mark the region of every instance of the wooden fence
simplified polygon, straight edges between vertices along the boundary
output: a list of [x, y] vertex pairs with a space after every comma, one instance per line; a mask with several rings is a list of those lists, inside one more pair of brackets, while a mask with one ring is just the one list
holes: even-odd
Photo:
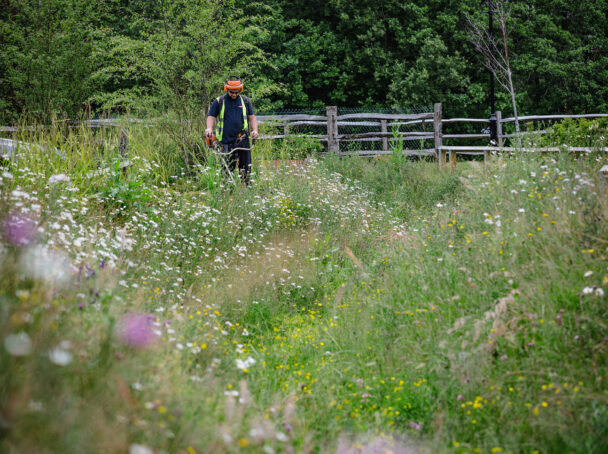
[[[263, 115], [257, 117], [259, 123], [265, 123], [283, 129], [282, 134], [266, 134], [261, 136], [262, 139], [283, 139], [293, 136], [303, 136], [314, 137], [327, 145], [327, 151], [343, 154], [370, 155], [390, 154], [389, 143], [398, 140], [409, 141], [413, 140], [434, 139], [433, 131], [424, 131], [425, 126], [434, 124], [434, 113], [402, 114], [368, 113], [355, 113], [339, 115], [337, 106], [327, 106], [325, 116], [311, 115]], [[382, 150], [352, 150], [345, 153], [340, 153], [340, 143], [347, 143], [382, 142]], [[291, 132], [296, 126], [317, 126], [325, 130], [326, 134], [299, 134]], [[415, 132], [395, 131], [395, 128], [414, 124], [422, 124], [423, 131]], [[340, 133], [340, 129], [345, 127], [367, 129], [377, 128], [377, 131], [362, 132], [346, 134]], [[404, 150], [408, 154], [431, 155], [435, 153], [434, 149], [425, 149], [421, 150]]]
[[[336, 106], [327, 106], [325, 116], [313, 115], [267, 115], [258, 117], [259, 123], [269, 123], [283, 129], [282, 134], [268, 134], [261, 137], [267, 139], [283, 139], [295, 134], [290, 131], [295, 127], [300, 125], [323, 127], [327, 133], [309, 135], [327, 144], [327, 150], [342, 155], [374, 156], [392, 153], [397, 141], [401, 141], [405, 146], [402, 153], [406, 155], [431, 156], [437, 158], [441, 165], [449, 160], [455, 162], [457, 155], [483, 155], [485, 160], [489, 152], [514, 151], [518, 148], [503, 146], [505, 139], [515, 138], [516, 134], [503, 134], [504, 126], [515, 121], [515, 117], [503, 118], [500, 111], [496, 112], [497, 122], [497, 135], [498, 143], [494, 145], [490, 144], [489, 119], [467, 118], [442, 118], [442, 103], [436, 103], [433, 112], [410, 114], [361, 113], [340, 115]], [[543, 115], [518, 117], [521, 123], [570, 119], [608, 117], [608, 114], [583, 114], [581, 115]], [[486, 126], [485, 130], [478, 133], [458, 134], [444, 134], [444, 126], [456, 123], [473, 123]], [[372, 142], [381, 142], [381, 150], [358, 150], [340, 151], [340, 144], [345, 142], [353, 143]], [[446, 145], [443, 140], [484, 140], [488, 144], [479, 146], [467, 145]], [[364, 128], [375, 128], [375, 131], [347, 134], [341, 134], [339, 129], [352, 126]], [[425, 148], [409, 149], [406, 142], [431, 140], [434, 148]], [[523, 152], [540, 152], [561, 151], [557, 148], [523, 148]], [[421, 131], [398, 131], [401, 126], [421, 126]], [[588, 152], [592, 150], [582, 147], [568, 147], [570, 152]], [[546, 130], [527, 131], [520, 134], [545, 134]]]
[[[515, 121], [515, 118], [503, 118], [500, 111], [496, 112], [497, 122], [498, 143], [494, 145], [490, 144], [489, 119], [467, 118], [442, 118], [442, 103], [436, 103], [433, 112], [406, 114], [367, 113], [352, 113], [339, 115], [337, 106], [326, 106], [326, 115], [308, 115], [304, 114], [282, 115], [257, 115], [258, 122], [267, 126], [265, 129], [276, 132], [262, 135], [261, 139], [274, 140], [300, 136], [313, 137], [325, 144], [328, 152], [344, 155], [373, 156], [393, 153], [395, 149], [409, 156], [426, 156], [435, 157], [441, 165], [448, 161], [455, 162], [458, 154], [484, 155], [484, 160], [489, 152], [514, 151], [529, 151], [533, 152], [558, 151], [557, 148], [518, 149], [503, 146], [505, 139], [513, 138], [516, 134], [503, 134], [504, 126]], [[518, 117], [521, 123], [570, 119], [608, 117], [608, 114], [584, 114], [582, 115], [547, 115]], [[456, 123], [472, 123], [486, 127], [479, 133], [460, 134], [444, 133], [444, 127]], [[0, 156], [11, 158], [17, 142], [3, 138], [0, 142]], [[124, 121], [107, 119], [87, 122], [89, 127], [124, 127]], [[480, 146], [464, 145], [446, 145], [443, 140], [456, 141], [484, 140], [485, 144]], [[296, 132], [299, 126], [313, 127], [324, 132], [320, 134], [302, 134]], [[357, 144], [380, 142], [380, 149], [369, 150], [357, 149]], [[121, 141], [121, 155], [126, 147], [127, 132], [123, 129]], [[415, 149], [408, 147], [414, 142], [418, 144], [432, 144], [432, 148], [423, 148], [419, 146]], [[577, 152], [591, 151], [585, 148], [570, 147], [569, 151]], [[0, 127], [0, 132], [17, 131], [14, 127]], [[346, 129], [364, 130], [367, 132], [342, 133]], [[521, 134], [546, 134], [543, 129]], [[347, 151], [341, 151], [340, 144], [350, 144]], [[415, 131], [402, 131], [403, 126], [409, 129], [419, 128]], [[143, 120], [130, 120], [135, 123]]]

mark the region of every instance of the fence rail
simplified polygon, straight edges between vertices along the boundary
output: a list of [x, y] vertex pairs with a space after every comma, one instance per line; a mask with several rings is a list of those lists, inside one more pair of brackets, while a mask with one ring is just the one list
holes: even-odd
[[[337, 115], [337, 106], [327, 106], [327, 116], [279, 115], [258, 116], [260, 123], [273, 124], [283, 128], [283, 134], [266, 134], [261, 137], [265, 139], [282, 139], [292, 136], [309, 136], [327, 144], [328, 150], [342, 155], [373, 156], [390, 154], [397, 149], [396, 143], [406, 144], [413, 141], [419, 144], [418, 149], [411, 149], [405, 146], [401, 153], [410, 156], [435, 156], [441, 164], [447, 162], [448, 157], [453, 163], [457, 154], [466, 155], [483, 155], [487, 158], [487, 153], [498, 151], [514, 151], [514, 148], [502, 146], [505, 139], [515, 138], [516, 134], [503, 132], [503, 125], [514, 122], [514, 118], [502, 118], [501, 112], [496, 112], [497, 120], [498, 146], [452, 145], [445, 145], [443, 140], [458, 141], [485, 140], [490, 141], [490, 132], [486, 130], [476, 133], [444, 133], [444, 125], [463, 123], [489, 125], [489, 119], [475, 118], [442, 118], [442, 104], [436, 103], [433, 111], [413, 114], [360, 113]], [[549, 121], [585, 118], [606, 118], [608, 114], [596, 114], [564, 115], [539, 115], [518, 117], [521, 122]], [[374, 142], [381, 142], [381, 150], [355, 150], [341, 151], [340, 146], [344, 144], [362, 144]], [[308, 126], [322, 128], [327, 133], [305, 134], [295, 132], [299, 126]], [[543, 152], [558, 151], [558, 148], [521, 149], [522, 152]], [[346, 128], [375, 128], [371, 131], [346, 133], [342, 132]], [[534, 131], [521, 132], [522, 136], [532, 134], [547, 134], [545, 128]], [[570, 152], [588, 152], [589, 148], [579, 147], [569, 147]], [[400, 131], [401, 127], [415, 128], [422, 125], [423, 130], [409, 131]], [[433, 148], [422, 146], [426, 141], [432, 141]], [[432, 128], [424, 128], [432, 123]]]
[[[261, 139], [276, 140], [304, 136], [314, 138], [327, 145], [327, 151], [345, 155], [368, 156], [384, 155], [399, 151], [408, 156], [435, 156], [440, 164], [446, 163], [449, 154], [450, 161], [454, 162], [457, 154], [483, 154], [486, 158], [488, 153], [494, 151], [511, 151], [515, 149], [502, 146], [505, 139], [516, 137], [515, 133], [503, 133], [503, 125], [516, 121], [514, 117], [503, 118], [500, 111], [496, 112], [497, 121], [498, 147], [486, 146], [457, 146], [444, 144], [444, 140], [490, 140], [490, 133], [486, 130], [476, 133], [443, 133], [444, 125], [463, 123], [489, 125], [489, 119], [473, 118], [442, 118], [442, 103], [436, 103], [432, 112], [412, 113], [350, 113], [339, 115], [337, 106], [326, 106], [326, 115], [293, 114], [283, 115], [257, 115], [258, 123], [266, 125], [269, 132], [261, 136]], [[608, 114], [599, 113], [595, 114], [563, 115], [544, 115], [524, 116], [517, 118], [522, 122], [532, 122], [587, 118], [607, 118]], [[84, 126], [93, 128], [106, 127], [126, 127], [125, 120], [102, 119], [88, 121], [83, 123], [65, 122], [71, 126]], [[0, 139], [0, 158], [11, 159], [21, 144], [10, 139]], [[380, 149], [357, 149], [357, 144], [370, 146], [378, 142]], [[23, 128], [0, 126], [0, 132], [14, 132]], [[520, 135], [533, 134], [546, 134], [545, 128], [530, 132], [524, 132]], [[571, 152], [585, 152], [589, 149], [570, 147]], [[131, 119], [126, 123], [150, 123], [150, 121]], [[552, 148], [534, 149], [539, 152], [559, 150]], [[310, 129], [305, 133], [297, 132], [301, 127]], [[350, 147], [347, 151], [339, 148], [347, 143]], [[129, 134], [123, 132], [124, 142]], [[403, 130], [401, 129], [423, 128], [416, 130]], [[524, 152], [533, 150], [522, 148]], [[411, 148], [408, 144], [417, 145]]]

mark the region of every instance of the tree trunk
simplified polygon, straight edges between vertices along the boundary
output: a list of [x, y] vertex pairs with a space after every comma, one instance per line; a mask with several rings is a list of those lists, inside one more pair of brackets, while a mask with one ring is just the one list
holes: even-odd
[[522, 146], [520, 130], [517, 107], [515, 97], [514, 89], [510, 69], [508, 69], [507, 72], [508, 80], [512, 102], [512, 105], [514, 113], [516, 132], [518, 147], [520, 150]]

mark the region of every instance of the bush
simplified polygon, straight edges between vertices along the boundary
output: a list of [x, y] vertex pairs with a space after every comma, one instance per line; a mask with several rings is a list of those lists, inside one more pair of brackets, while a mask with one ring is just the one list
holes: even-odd
[[547, 129], [547, 133], [540, 138], [540, 146], [563, 146], [578, 147], [601, 148], [606, 147], [608, 143], [608, 119], [587, 119], [583, 118], [578, 120], [567, 119], [560, 123], [554, 125]]

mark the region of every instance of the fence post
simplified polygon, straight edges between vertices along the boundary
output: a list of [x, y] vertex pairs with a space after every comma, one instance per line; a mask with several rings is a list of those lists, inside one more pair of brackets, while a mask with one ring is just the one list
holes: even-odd
[[388, 132], [387, 125], [387, 120], [385, 119], [381, 121], [381, 132], [383, 133], [382, 138], [382, 150], [386, 152], [387, 150], [388, 152], [388, 138], [384, 134]]
[[337, 106], [326, 106], [327, 124], [328, 151], [338, 153], [339, 151], [338, 133], [337, 118]]
[[433, 119], [434, 123], [434, 144], [436, 156], [438, 160], [438, 164], [441, 166], [445, 163], [446, 159], [445, 152], [441, 149], [442, 143], [442, 103], [434, 103], [434, 115]]
[[503, 139], [502, 134], [503, 136], [502, 127], [502, 115], [501, 111], [496, 111], [497, 127], [497, 132], [498, 146], [501, 147], [503, 146]]
[[121, 135], [120, 139], [119, 148], [120, 155], [122, 159], [127, 158], [128, 158], [128, 136], [129, 134], [127, 129], [122, 127], [121, 131]]

